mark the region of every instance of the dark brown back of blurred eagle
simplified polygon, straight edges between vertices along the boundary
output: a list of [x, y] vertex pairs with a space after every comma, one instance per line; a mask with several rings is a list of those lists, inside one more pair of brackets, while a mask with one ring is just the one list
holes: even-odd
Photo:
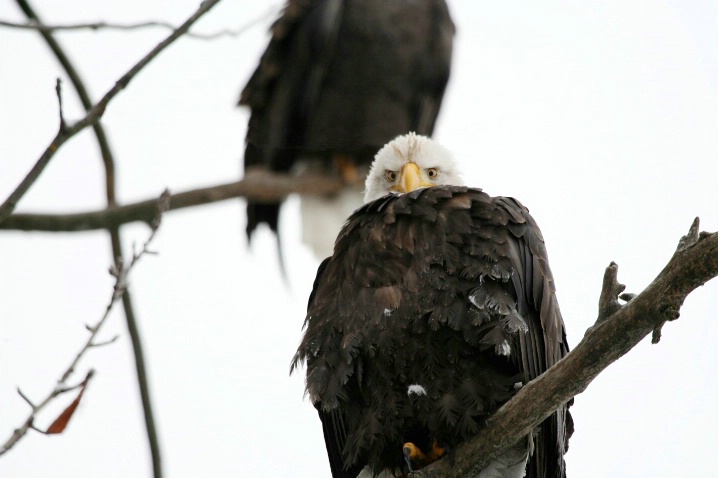
[[[401, 473], [437, 459], [448, 449], [481, 432], [484, 420], [522, 386], [537, 377], [568, 353], [569, 349], [542, 234], [526, 208], [514, 198], [491, 197], [479, 189], [462, 186], [456, 165], [441, 146], [426, 138], [411, 134], [395, 139], [378, 153], [366, 183], [368, 203], [351, 216], [337, 239], [334, 254], [320, 265], [309, 302], [304, 335], [291, 367], [306, 363], [306, 391], [320, 415], [333, 478], [355, 478], [364, 467], [372, 475], [387, 469]], [[566, 404], [543, 422], [534, 434], [490, 463], [485, 476], [498, 477], [565, 478], [564, 455], [573, 426]]]
[[[334, 198], [302, 197], [303, 239], [321, 259], [330, 254], [334, 239], [347, 216], [361, 204], [361, 184], [375, 152], [395, 136], [413, 131], [426, 135], [432, 134], [449, 75], [454, 28], [445, 1], [438, 0], [290, 0], [271, 30], [272, 36], [256, 70], [242, 92], [238, 103], [251, 109], [244, 160], [245, 171], [258, 167], [280, 172], [316, 171], [340, 176], [347, 184], [347, 191]], [[247, 206], [247, 233], [249, 238], [260, 223], [266, 223], [276, 233], [280, 205], [249, 202]]]

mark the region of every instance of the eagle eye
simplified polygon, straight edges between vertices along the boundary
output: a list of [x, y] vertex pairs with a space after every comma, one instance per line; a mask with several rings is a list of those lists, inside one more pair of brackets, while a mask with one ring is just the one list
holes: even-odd
[[388, 181], [392, 182], [396, 181], [397, 177], [397, 171], [387, 170], [385, 172], [385, 177]]
[[427, 175], [430, 179], [434, 179], [438, 176], [439, 172], [437, 168], [431, 168], [427, 169]]

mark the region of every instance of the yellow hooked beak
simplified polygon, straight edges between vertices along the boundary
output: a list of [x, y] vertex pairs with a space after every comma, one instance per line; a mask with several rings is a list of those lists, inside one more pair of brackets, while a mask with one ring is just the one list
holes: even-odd
[[391, 188], [394, 192], [407, 193], [419, 188], [435, 186], [432, 183], [425, 181], [422, 177], [420, 169], [415, 163], [407, 163], [401, 170], [399, 183], [395, 186]]

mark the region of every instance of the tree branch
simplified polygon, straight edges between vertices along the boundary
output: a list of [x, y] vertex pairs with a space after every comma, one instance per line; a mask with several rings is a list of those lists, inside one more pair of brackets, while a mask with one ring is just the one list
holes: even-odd
[[[278, 201], [293, 193], [324, 195], [338, 194], [344, 184], [339, 178], [313, 174], [307, 174], [300, 176], [293, 176], [256, 170], [249, 172], [241, 181], [210, 187], [197, 189], [175, 194], [170, 196], [170, 210], [185, 208], [241, 197], [261, 202]], [[153, 216], [154, 200], [147, 200], [123, 206], [110, 207], [103, 210], [72, 214], [13, 214], [0, 224], [0, 230], [44, 231], [51, 232], [68, 232], [104, 229], [132, 222], [150, 222]]]
[[[139, 253], [134, 254], [131, 260], [127, 263], [122, 263], [118, 266], [113, 265], [109, 270], [115, 279], [112, 295], [103, 315], [95, 325], [86, 327], [90, 334], [84, 345], [76, 355], [69, 366], [65, 370], [53, 389], [39, 404], [35, 404], [18, 388], [18, 392], [31, 408], [30, 414], [20, 427], [16, 429], [5, 443], [0, 446], [0, 456], [7, 452], [25, 436], [30, 429], [35, 429], [34, 421], [38, 413], [44, 409], [54, 398], [77, 387], [68, 386], [67, 381], [75, 370], [82, 357], [92, 348], [108, 343], [109, 342], [96, 342], [95, 340], [102, 327], [106, 322], [115, 304], [126, 292], [128, 285], [128, 275], [133, 268], [144, 255], [150, 253], [148, 246], [154, 238], [157, 230], [159, 228], [161, 215], [166, 204], [164, 194], [155, 204], [157, 218], [153, 223], [151, 232]], [[83, 383], [87, 383], [93, 372], [91, 369]]]
[[[545, 373], [526, 385], [491, 417], [481, 435], [457, 447], [450, 456], [412, 474], [416, 478], [476, 477], [491, 459], [522, 439], [560, 406], [574, 396], [583, 392], [597, 375], [667, 321], [676, 319], [680, 308], [689, 293], [718, 275], [718, 234], [698, 233], [698, 220], [696, 218], [688, 235], [681, 239], [678, 249], [665, 267], [646, 289], [606, 317], [600, 315], [595, 325], [588, 329], [582, 341], [565, 357]], [[622, 288], [616, 279], [617, 266], [612, 262], [606, 270], [599, 308], [600, 312], [610, 310]]]
[[[128, 331], [133, 349], [133, 354], [142, 404], [146, 431], [151, 453], [153, 468], [153, 477], [162, 478], [161, 456], [158, 437], [153, 412], [141, 338], [129, 290], [122, 294], [122, 302]], [[105, 188], [108, 207], [116, 206], [116, 193], [115, 164], [112, 152], [106, 134], [98, 118], [92, 125], [100, 150], [105, 172]], [[93, 109], [93, 104], [81, 78], [62, 48], [54, 38], [51, 31], [44, 29], [38, 30], [70, 78], [85, 110], [89, 112]], [[115, 267], [120, 268], [124, 262], [119, 225], [114, 225], [108, 228]], [[19, 6], [30, 21], [42, 26], [42, 22], [27, 0], [16, 0]], [[59, 78], [56, 89], [59, 103], [60, 115], [60, 125], [59, 134], [67, 134], [67, 128], [63, 113]]]
[[[104, 30], [102, 29], [128, 31], [146, 28], [160, 27], [174, 31], [178, 30], [176, 26], [164, 21], [147, 21], [135, 23], [121, 24], [102, 21], [85, 23], [58, 25], [48, 25], [32, 18], [28, 23], [19, 23], [6, 20], [0, 20], [0, 26], [17, 29], [28, 30], [36, 30], [40, 32], [76, 31], [85, 30]], [[192, 38], [204, 40], [211, 40], [223, 37], [228, 37], [235, 38], [241, 35], [246, 31], [269, 18], [276, 16], [277, 6], [272, 6], [263, 14], [241, 26], [235, 29], [225, 29], [210, 33], [205, 33], [187, 32], [184, 36]]]
[[60, 130], [28, 174], [0, 207], [0, 223], [13, 212], [19, 201], [41, 174], [58, 149], [68, 140], [88, 126], [97, 122], [102, 116], [108, 104], [120, 91], [124, 89], [137, 74], [163, 50], [181, 36], [203, 15], [216, 5], [220, 0], [205, 0], [196, 12], [176, 30], [154, 48], [124, 75], [114, 85], [90, 111], [85, 117], [72, 125]]
[[[93, 108], [93, 103], [78, 72], [60, 45], [48, 29], [37, 28], [41, 35], [67, 74], [79, 98], [84, 109], [89, 112]], [[92, 125], [100, 150], [106, 174], [106, 188], [108, 199], [111, 198], [109, 205], [113, 205], [115, 196], [115, 184], [114, 161], [106, 134], [98, 118]], [[27, 0], [16, 0], [20, 8], [33, 25], [44, 25], [37, 14]], [[60, 133], [66, 127], [62, 112], [62, 104], [60, 101]], [[58, 90], [58, 99], [62, 100]]]

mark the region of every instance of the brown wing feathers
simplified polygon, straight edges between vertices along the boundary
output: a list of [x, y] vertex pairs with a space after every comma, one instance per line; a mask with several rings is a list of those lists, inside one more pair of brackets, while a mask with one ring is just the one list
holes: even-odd
[[[404, 441], [425, 442], [435, 439], [451, 446], [478, 432], [485, 417], [515, 393], [514, 384], [536, 377], [567, 352], [564, 332], [541, 234], [527, 210], [512, 198], [491, 198], [480, 190], [457, 187], [438, 187], [420, 190], [401, 196], [385, 197], [363, 207], [351, 217], [336, 242], [334, 257], [322, 265], [308, 309], [306, 333], [291, 366], [307, 362], [307, 392], [321, 413], [333, 476], [347, 476], [336, 470], [356, 471], [367, 464], [375, 471], [404, 466], [400, 448]], [[537, 449], [527, 470], [532, 477], [564, 477], [563, 459], [565, 410], [561, 410], [541, 427]], [[408, 394], [410, 385], [420, 385], [426, 394]]]
[[344, 470], [344, 460], [342, 454], [342, 450], [346, 440], [346, 431], [344, 425], [343, 413], [338, 410], [327, 412], [322, 411], [320, 407], [317, 407], [320, 418], [322, 422], [323, 432], [330, 463], [330, 467], [333, 478], [356, 478], [363, 466], [358, 464]]

